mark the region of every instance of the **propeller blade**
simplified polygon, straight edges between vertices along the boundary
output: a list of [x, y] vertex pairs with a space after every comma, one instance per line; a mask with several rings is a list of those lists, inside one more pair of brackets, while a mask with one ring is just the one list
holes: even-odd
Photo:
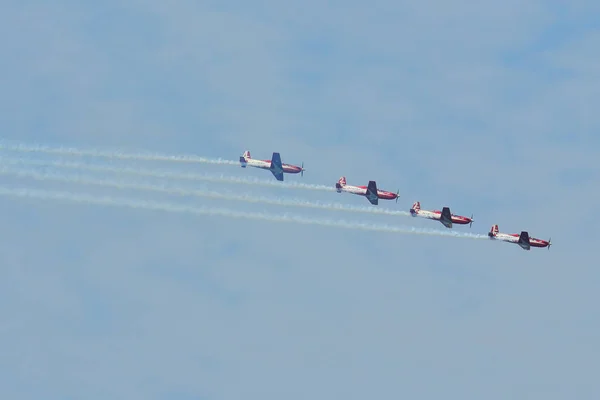
[[304, 168], [304, 164], [302, 161], [301, 168], [301, 175], [303, 178]]
[[399, 196], [399, 189], [398, 189], [396, 194], [397, 196], [395, 200], [396, 200], [396, 204], [397, 203]]

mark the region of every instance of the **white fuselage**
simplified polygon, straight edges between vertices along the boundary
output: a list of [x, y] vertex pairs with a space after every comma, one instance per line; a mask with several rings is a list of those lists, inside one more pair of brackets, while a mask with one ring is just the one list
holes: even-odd
[[434, 220], [440, 220], [441, 217], [441, 213], [435, 213], [431, 211], [425, 210], [415, 210], [415, 212], [411, 214], [414, 217], [418, 216], [421, 217]]
[[367, 191], [367, 189], [356, 186], [349, 185], [345, 185], [338, 189], [338, 191], [343, 191], [349, 193], [360, 195], [366, 195]]
[[264, 169], [270, 169], [271, 165], [271, 161], [266, 161], [254, 159], [249, 158], [251, 159], [245, 158], [246, 166], [247, 166]]
[[282, 163], [280, 168], [276, 167], [273, 169], [271, 169], [272, 161], [268, 160], [263, 160], [255, 159], [244, 157], [244, 161], [240, 164], [244, 168], [249, 166], [261, 169], [271, 170], [277, 172], [291, 173], [293, 174], [300, 173], [304, 170], [303, 167], [300, 167], [288, 164]]
[[514, 235], [503, 233], [497, 233], [496, 235], [492, 236], [491, 235], [491, 239], [495, 239], [512, 243], [518, 243], [519, 239], [519, 235], [516, 236]]
[[502, 233], [498, 231], [497, 225], [493, 226], [488, 235], [491, 239], [498, 240], [510, 243], [517, 244], [521, 247], [526, 250], [530, 250], [531, 247], [541, 248], [546, 247], [550, 248], [551, 243], [550, 239], [547, 241], [536, 238], [529, 236], [528, 231], [523, 231], [519, 234], [513, 233], [515, 234]]
[[[367, 196], [367, 187], [361, 187], [349, 185], [345, 185], [340, 188], [337, 188], [338, 192], [342, 192], [342, 191], [353, 194]], [[383, 190], [377, 189], [377, 198], [388, 199], [393, 198], [394, 194]]]

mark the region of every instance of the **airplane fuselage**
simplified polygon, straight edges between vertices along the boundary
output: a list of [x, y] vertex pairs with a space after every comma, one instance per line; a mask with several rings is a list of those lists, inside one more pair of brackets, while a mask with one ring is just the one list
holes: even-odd
[[[257, 168], [262, 169], [271, 170], [271, 161], [269, 160], [245, 159], [245, 161], [240, 164], [244, 168], [248, 166]], [[295, 174], [296, 173], [300, 173], [302, 170], [302, 168], [297, 166], [286, 164], [282, 164], [282, 172]]]
[[[497, 240], [518, 244], [522, 247], [526, 249], [527, 245], [520, 245], [519, 240], [520, 235], [518, 234], [496, 233], [495, 235], [489, 234], [490, 239]], [[539, 239], [530, 237], [529, 240], [529, 246], [534, 247], [543, 248], [548, 246], [549, 242], [544, 240]]]
[[[342, 186], [336, 183], [336, 189], [338, 193], [345, 192], [358, 195], [367, 196], [367, 186], [358, 186], [346, 185]], [[381, 199], [392, 200], [397, 197], [396, 193], [381, 190], [377, 189], [377, 197]]]
[[507, 242], [512, 243], [518, 243], [519, 238], [519, 234], [512, 234], [498, 233], [494, 235], [489, 235], [490, 238], [493, 239]]
[[[411, 209], [410, 211], [412, 216], [415, 217], [417, 216], [429, 219], [436, 220], [441, 220], [441, 211], [436, 210], [432, 211], [424, 210], [417, 210]], [[469, 224], [471, 221], [471, 219], [467, 217], [455, 215], [451, 214], [451, 219], [452, 223], [461, 224]]]

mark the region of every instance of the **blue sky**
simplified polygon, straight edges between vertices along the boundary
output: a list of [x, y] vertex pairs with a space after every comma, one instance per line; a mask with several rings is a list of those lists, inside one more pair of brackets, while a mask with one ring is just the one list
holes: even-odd
[[[554, 240], [552, 249], [526, 252], [513, 245], [475, 240], [351, 231], [323, 227], [176, 214], [1, 197], [0, 284], [0, 392], [3, 398], [258, 399], [353, 398], [598, 398], [598, 272], [596, 256], [600, 170], [597, 101], [600, 90], [600, 5], [591, 1], [469, 2], [319, 1], [126, 1], [80, 2], [7, 1], [1, 6], [0, 123], [3, 139], [33, 143], [194, 154], [235, 159], [246, 149], [262, 159], [279, 150], [285, 163], [305, 163], [305, 177], [286, 176], [286, 180], [333, 185], [342, 174], [354, 185], [375, 178], [382, 189], [400, 190], [400, 201], [380, 206], [408, 210], [415, 199], [425, 208], [451, 207], [454, 213], [476, 216], [471, 232], [485, 233], [496, 222], [504, 232], [530, 231], [531, 236]], [[438, 228], [435, 222], [398, 217], [358, 215], [172, 197], [1, 177], [3, 184], [228, 207], [240, 211], [261, 211]], [[365, 198], [327, 193], [200, 183], [199, 188], [365, 205]], [[227, 166], [147, 164], [143, 165], [269, 179], [269, 172]]]

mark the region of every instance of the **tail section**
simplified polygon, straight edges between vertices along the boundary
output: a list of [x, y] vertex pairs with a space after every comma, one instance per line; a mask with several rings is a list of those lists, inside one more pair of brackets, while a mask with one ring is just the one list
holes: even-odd
[[413, 204], [413, 205], [410, 210], [410, 213], [414, 215], [418, 213], [421, 208], [421, 202], [419, 201], [415, 201]]
[[247, 149], [246, 151], [244, 151], [243, 155], [239, 157], [239, 161], [241, 165], [242, 168], [246, 168], [247, 164], [247, 160], [250, 159], [250, 153]]
[[247, 149], [246, 151], [244, 151], [243, 155], [239, 157], [239, 161], [241, 165], [242, 168], [246, 168], [247, 164], [247, 160], [251, 158], [250, 153]]
[[492, 225], [492, 226], [489, 233], [488, 232], [488, 236], [493, 237], [495, 237], [499, 232], [499, 228], [497, 224], [496, 225]]
[[345, 185], [346, 187], [346, 178], [343, 176], [342, 176], [335, 185], [336, 189], [338, 189], [338, 193]]

